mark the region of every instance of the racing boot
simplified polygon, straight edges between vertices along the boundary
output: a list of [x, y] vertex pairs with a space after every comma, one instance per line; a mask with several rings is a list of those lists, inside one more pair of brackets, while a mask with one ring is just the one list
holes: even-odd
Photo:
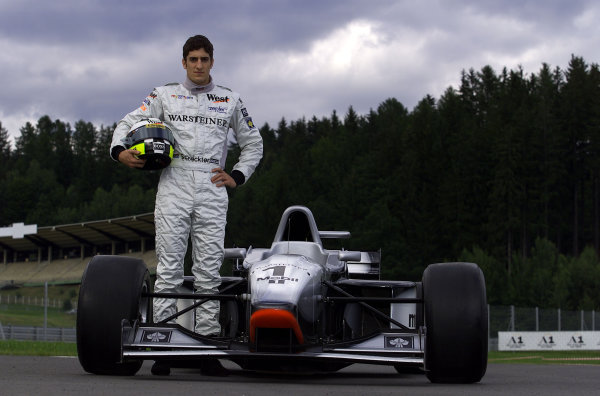
[[222, 365], [218, 359], [206, 359], [202, 360], [200, 370], [202, 375], [210, 376], [223, 377], [229, 375], [229, 371]]
[[159, 376], [169, 376], [170, 374], [170, 365], [168, 362], [164, 361], [155, 361], [151, 369], [151, 373], [154, 375]]

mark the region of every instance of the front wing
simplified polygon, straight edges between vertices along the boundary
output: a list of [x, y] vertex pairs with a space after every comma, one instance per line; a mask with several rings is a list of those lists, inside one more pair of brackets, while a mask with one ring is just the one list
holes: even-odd
[[343, 344], [325, 344], [306, 346], [302, 352], [254, 352], [249, 342], [242, 341], [222, 340], [200, 336], [178, 325], [164, 325], [160, 326], [145, 324], [140, 326], [124, 321], [122, 329], [122, 360], [189, 360], [205, 358], [238, 359], [261, 359], [265, 360], [284, 359], [290, 363], [309, 360], [328, 360], [349, 363], [361, 363], [387, 365], [397, 365], [409, 367], [422, 367], [424, 363], [424, 335], [419, 333], [393, 332], [381, 333]]

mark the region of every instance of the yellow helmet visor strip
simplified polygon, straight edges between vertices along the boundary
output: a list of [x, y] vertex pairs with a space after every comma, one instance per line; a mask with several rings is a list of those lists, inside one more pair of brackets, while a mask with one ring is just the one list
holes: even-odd
[[[143, 141], [139, 143], [130, 147], [130, 149], [139, 151], [138, 157], [147, 154], [146, 151], [146, 143]], [[171, 159], [173, 158], [174, 150], [173, 146], [170, 144], [165, 142], [164, 144], [169, 146], [169, 151], [168, 155]]]

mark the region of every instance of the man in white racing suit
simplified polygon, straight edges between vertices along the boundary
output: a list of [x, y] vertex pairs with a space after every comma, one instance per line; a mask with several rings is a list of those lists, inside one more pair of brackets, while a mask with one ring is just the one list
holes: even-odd
[[[158, 262], [155, 292], [176, 292], [183, 281], [183, 264], [189, 238], [191, 234], [194, 284], [198, 293], [216, 293], [221, 282], [219, 270], [222, 265], [228, 196], [225, 187], [234, 188], [244, 183], [252, 175], [262, 156], [262, 139], [238, 93], [214, 84], [210, 72], [214, 63], [212, 43], [204, 36], [195, 36], [188, 39], [183, 48], [182, 66], [186, 71], [185, 83], [175, 83], [155, 88], [143, 101], [141, 106], [124, 117], [118, 124], [114, 132], [110, 152], [112, 158], [130, 167], [143, 168], [144, 160], [137, 158], [138, 150], [125, 149], [124, 138], [135, 123], [147, 118], [158, 118], [171, 130], [175, 139], [175, 151], [170, 166], [162, 170], [155, 203], [156, 249]], [[212, 337], [220, 333], [218, 300], [212, 300], [201, 305], [196, 311], [195, 332]], [[233, 131], [242, 151], [230, 174], [224, 171], [229, 129]], [[154, 322], [167, 318], [176, 312], [176, 300], [156, 298], [154, 302]]]

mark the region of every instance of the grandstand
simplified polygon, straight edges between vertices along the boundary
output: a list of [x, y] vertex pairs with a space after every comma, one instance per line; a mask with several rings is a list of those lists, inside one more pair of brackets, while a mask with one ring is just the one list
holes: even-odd
[[104, 220], [35, 228], [35, 232], [15, 237], [0, 235], [0, 253], [3, 260], [0, 266], [0, 288], [10, 284], [20, 285], [47, 283], [78, 283], [88, 262], [94, 255], [101, 254], [124, 255], [142, 258], [147, 265], [151, 274], [155, 273], [157, 262], [154, 249], [154, 219], [153, 212], [139, 215]]

